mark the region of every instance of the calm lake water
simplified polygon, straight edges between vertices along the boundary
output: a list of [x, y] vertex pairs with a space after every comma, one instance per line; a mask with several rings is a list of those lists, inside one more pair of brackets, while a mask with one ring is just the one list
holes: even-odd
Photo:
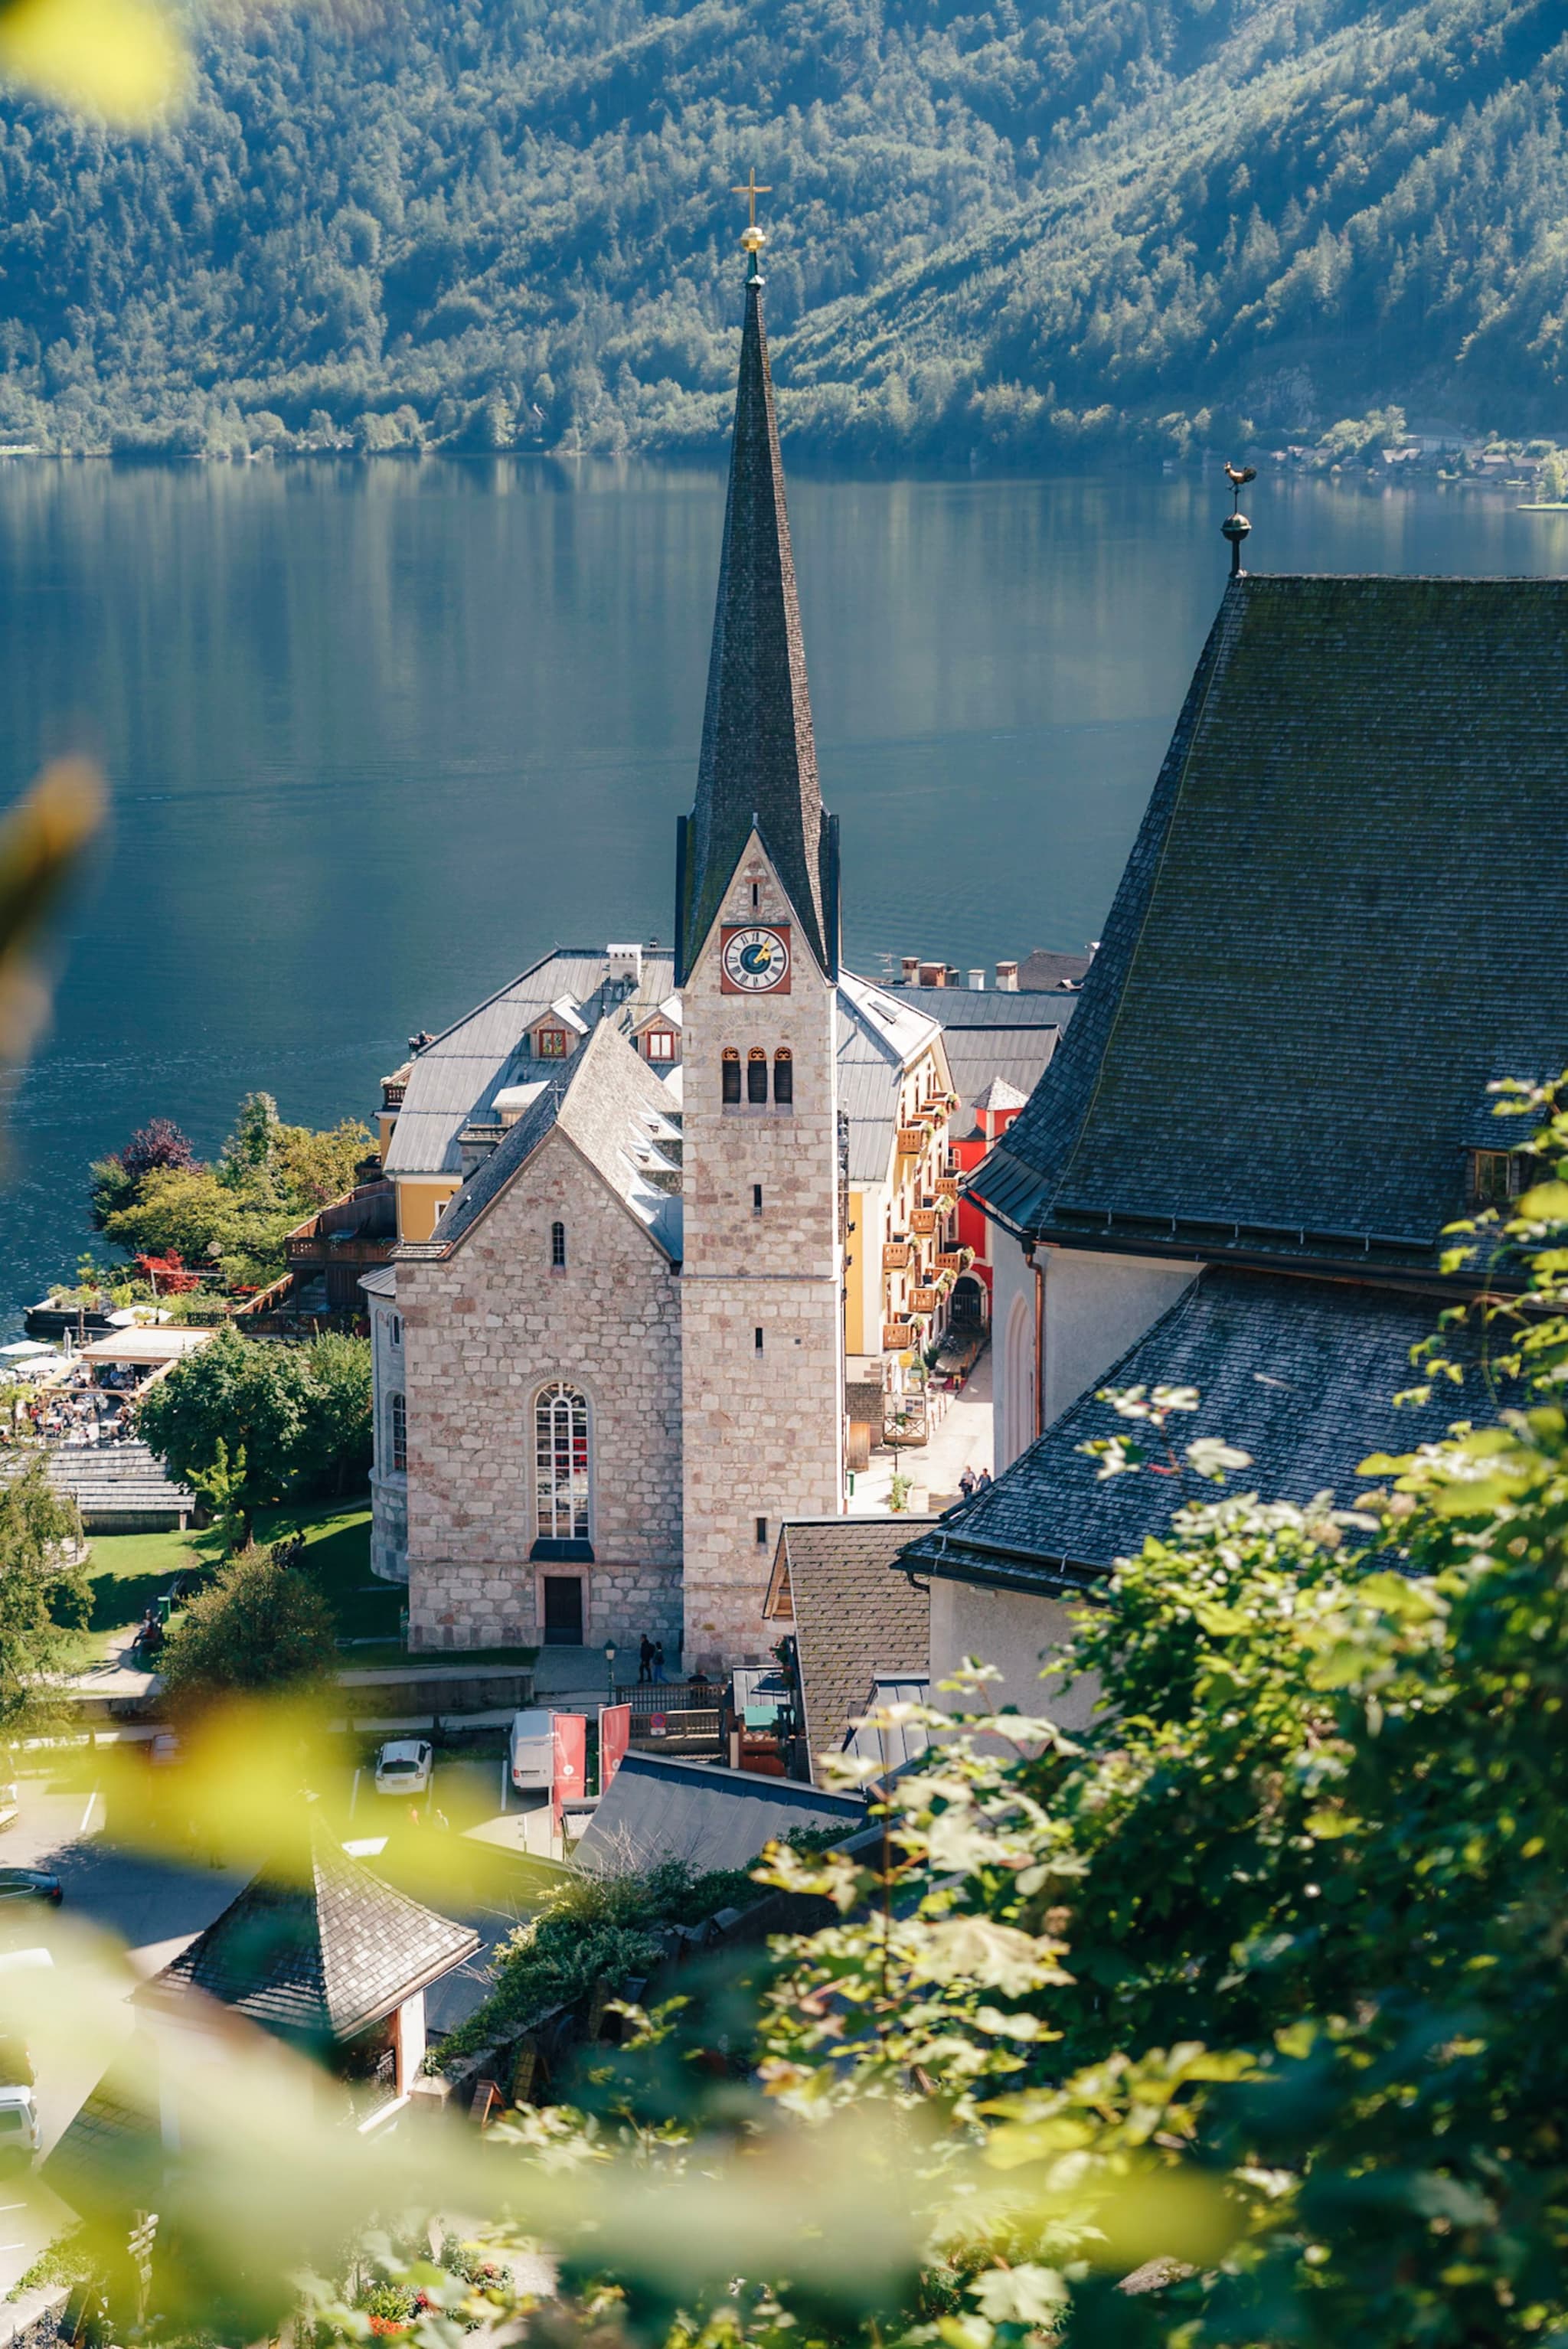
[[[724, 495], [721, 473], [502, 460], [117, 471], [107, 465], [0, 461], [0, 794], [13, 797], [51, 750], [88, 746], [113, 783], [113, 828], [66, 922], [54, 1030], [15, 1092], [0, 1248], [0, 1323], [87, 1245], [86, 1166], [154, 1113], [169, 1113], [211, 1151], [245, 1090], [267, 1088], [294, 1121], [374, 1112], [377, 1080], [419, 1026], [437, 1030], [552, 944], [671, 936], [674, 821], [692, 797]], [[846, 958], [873, 975], [903, 951], [982, 964], [1096, 936], [1225, 575], [1222, 481], [1149, 478], [850, 480], [795, 476], [790, 503], [825, 797], [842, 817]], [[1312, 482], [1253, 491], [1254, 569], [1537, 573], [1568, 568], [1566, 518], [1520, 514], [1505, 498]]]

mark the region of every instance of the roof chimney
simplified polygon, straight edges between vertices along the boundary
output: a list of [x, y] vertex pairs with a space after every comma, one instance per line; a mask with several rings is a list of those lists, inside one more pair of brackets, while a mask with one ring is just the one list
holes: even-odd
[[968, 987], [971, 991], [984, 991], [985, 984], [985, 972], [982, 967], [968, 970]]
[[1016, 961], [998, 961], [995, 967], [995, 984], [999, 991], [1018, 991], [1018, 965]]
[[905, 956], [901, 958], [902, 978], [901, 983], [907, 986], [918, 984], [919, 967], [919, 957]]
[[941, 963], [930, 962], [921, 962], [918, 967], [919, 983], [923, 988], [941, 988], [946, 984], [946, 966]]

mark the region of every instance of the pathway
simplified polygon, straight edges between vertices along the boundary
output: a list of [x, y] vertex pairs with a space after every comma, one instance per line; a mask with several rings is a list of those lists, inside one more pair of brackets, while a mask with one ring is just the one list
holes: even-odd
[[912, 1506], [941, 1510], [960, 1497], [960, 1478], [966, 1464], [976, 1471], [994, 1467], [992, 1384], [992, 1352], [988, 1347], [979, 1359], [964, 1390], [950, 1402], [946, 1413], [927, 1444], [896, 1454], [886, 1447], [874, 1450], [869, 1469], [856, 1474], [854, 1493], [848, 1504], [849, 1515], [882, 1516], [890, 1511], [892, 1480], [900, 1464], [928, 1500], [922, 1506], [912, 1496]]

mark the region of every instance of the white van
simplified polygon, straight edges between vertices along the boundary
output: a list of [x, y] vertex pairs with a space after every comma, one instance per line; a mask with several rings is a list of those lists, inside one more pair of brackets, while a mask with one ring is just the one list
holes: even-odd
[[519, 1791], [552, 1791], [554, 1777], [552, 1717], [547, 1710], [518, 1711], [513, 1717], [509, 1738], [509, 1767], [511, 1785]]

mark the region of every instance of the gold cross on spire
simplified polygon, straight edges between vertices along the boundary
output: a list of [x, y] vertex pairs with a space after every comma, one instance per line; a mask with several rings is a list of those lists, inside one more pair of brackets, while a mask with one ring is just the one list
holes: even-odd
[[748, 226], [740, 238], [742, 248], [754, 254], [759, 252], [765, 241], [765, 233], [757, 226], [756, 202], [758, 195], [772, 192], [771, 186], [758, 184], [755, 178], [755, 166], [749, 169], [748, 182], [732, 188], [732, 192], [748, 195]]

